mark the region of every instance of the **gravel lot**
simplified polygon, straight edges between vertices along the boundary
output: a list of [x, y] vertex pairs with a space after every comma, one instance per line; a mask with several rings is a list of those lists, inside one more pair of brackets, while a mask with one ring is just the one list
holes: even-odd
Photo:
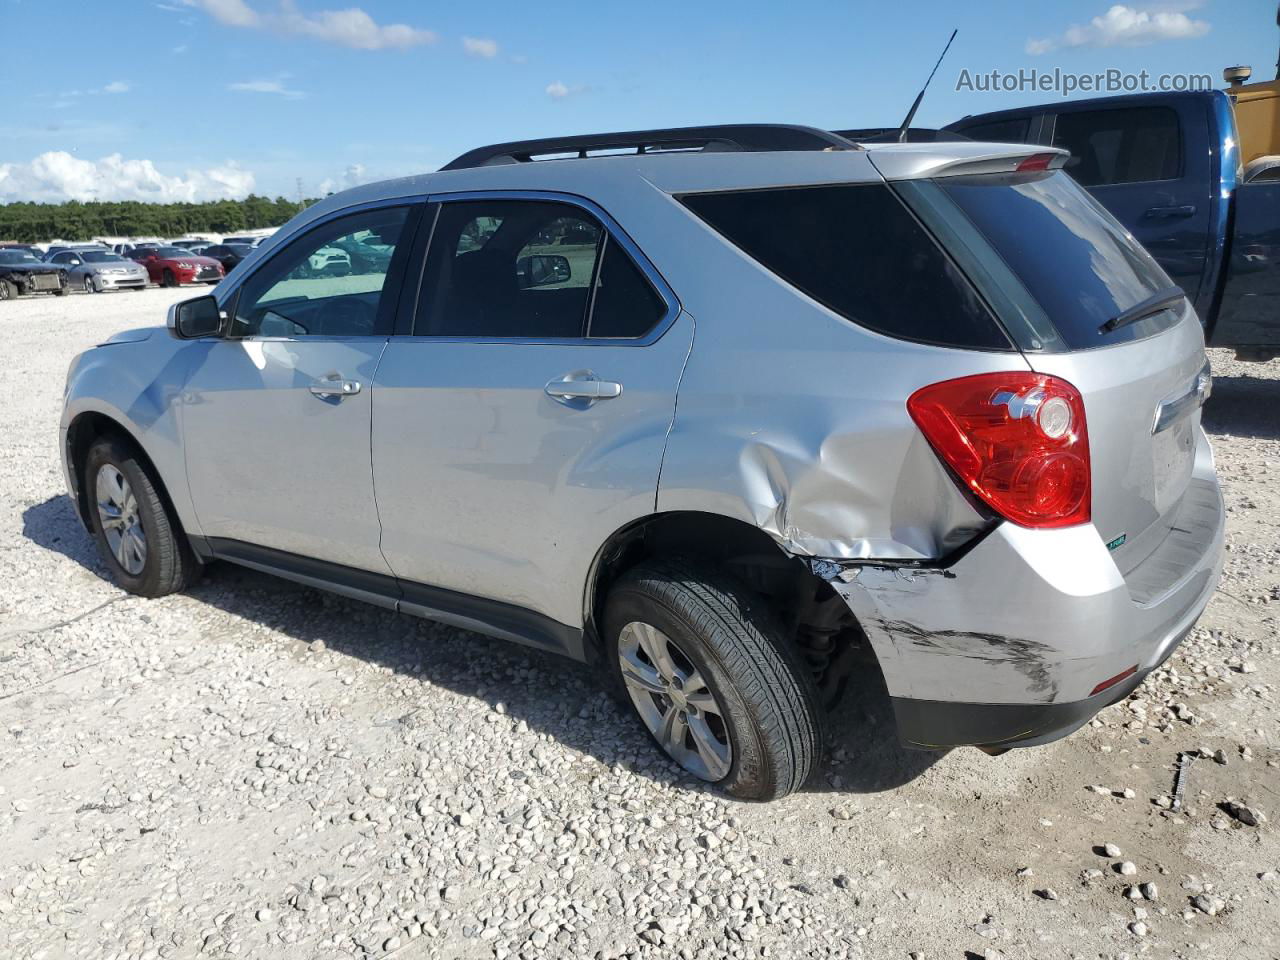
[[[65, 371], [73, 354], [124, 327], [161, 323], [167, 303], [197, 290], [152, 292], [27, 299], [0, 305], [8, 389], [0, 420], [0, 864], [0, 955], [9, 958], [639, 957], [1275, 957], [1280, 955], [1280, 738], [1277, 653], [1280, 364], [1247, 365], [1214, 351], [1215, 392], [1207, 412], [1230, 512], [1228, 567], [1221, 588], [1191, 639], [1138, 693], [1065, 742], [990, 759], [973, 749], [933, 755], [902, 751], [892, 742], [889, 709], [877, 677], [867, 677], [836, 718], [832, 753], [807, 791], [771, 806], [732, 802], [691, 782], [652, 749], [638, 723], [606, 701], [584, 667], [222, 565], [186, 594], [151, 602], [112, 587], [65, 497], [55, 438]], [[1167, 810], [1179, 752], [1195, 750], [1182, 812]]]

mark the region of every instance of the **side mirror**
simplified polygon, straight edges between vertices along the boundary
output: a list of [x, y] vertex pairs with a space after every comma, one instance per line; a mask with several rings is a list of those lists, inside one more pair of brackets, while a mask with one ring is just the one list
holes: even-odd
[[173, 304], [169, 309], [167, 319], [167, 326], [171, 335], [179, 339], [195, 339], [218, 336], [221, 332], [224, 318], [216, 300], [211, 294]]
[[67, 262], [69, 266], [76, 266], [81, 265], [82, 261], [78, 258], [69, 258]]
[[518, 259], [516, 264], [518, 283], [521, 288], [535, 287], [565, 282], [572, 277], [569, 260], [564, 255], [531, 255]]

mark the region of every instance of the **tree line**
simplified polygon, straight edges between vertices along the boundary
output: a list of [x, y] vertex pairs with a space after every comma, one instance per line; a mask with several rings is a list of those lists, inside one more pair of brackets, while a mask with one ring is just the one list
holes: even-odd
[[199, 203], [149, 203], [137, 201], [105, 202], [82, 202], [73, 200], [58, 204], [21, 202], [0, 205], [0, 241], [40, 242], [56, 239], [85, 242], [96, 236], [148, 236], [177, 237], [192, 233], [228, 234], [246, 230], [281, 226], [314, 200], [297, 203], [281, 197], [274, 199], [251, 194], [242, 200], [222, 200]]

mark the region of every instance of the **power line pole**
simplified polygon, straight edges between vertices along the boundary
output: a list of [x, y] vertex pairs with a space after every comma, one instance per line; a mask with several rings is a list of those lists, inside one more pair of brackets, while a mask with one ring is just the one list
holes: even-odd
[[296, 178], [297, 201], [300, 206], [305, 206], [303, 191], [303, 181], [301, 177]]

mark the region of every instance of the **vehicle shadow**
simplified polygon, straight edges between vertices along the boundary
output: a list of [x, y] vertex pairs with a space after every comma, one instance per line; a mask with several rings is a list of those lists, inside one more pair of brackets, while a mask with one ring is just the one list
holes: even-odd
[[[268, 627], [296, 656], [306, 656], [307, 646], [318, 640], [330, 651], [387, 669], [424, 687], [435, 686], [503, 708], [509, 716], [608, 766], [620, 765], [657, 782], [697, 790], [710, 789], [667, 760], [651, 742], [629, 707], [602, 693], [604, 683], [597, 669], [551, 654], [340, 597], [227, 563], [209, 565], [200, 581], [187, 591], [188, 596], [239, 618]], [[832, 749], [805, 789], [809, 792], [873, 793], [893, 789], [918, 777], [944, 754], [905, 750], [897, 745], [890, 702], [878, 669], [870, 663], [851, 678], [845, 698], [829, 718]], [[67, 497], [59, 496], [28, 508], [23, 515], [23, 533], [34, 545], [63, 554], [103, 578], [106, 574], [88, 534], [79, 526]], [[405, 706], [400, 721], [412, 730], [415, 696], [394, 701]]]
[[1212, 393], [1203, 410], [1202, 420], [1205, 429], [1210, 435], [1221, 434], [1247, 438], [1268, 439], [1280, 439], [1280, 380], [1243, 376], [1214, 377]]

